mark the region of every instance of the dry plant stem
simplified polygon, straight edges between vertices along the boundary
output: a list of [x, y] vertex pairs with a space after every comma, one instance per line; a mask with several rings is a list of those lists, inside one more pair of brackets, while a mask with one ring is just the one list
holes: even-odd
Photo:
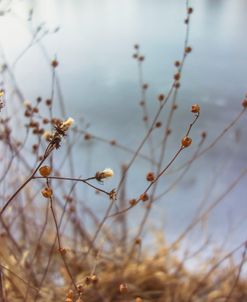
[[192, 157], [190, 162], [189, 163], [185, 168], [184, 170], [170, 186], [162, 193], [157, 196], [154, 197], [153, 201], [157, 201], [158, 200], [165, 195], [171, 191], [183, 178], [186, 174], [190, 168], [193, 162], [193, 159], [196, 158], [197, 154], [200, 152], [201, 148], [202, 147], [205, 140], [205, 138], [203, 137], [200, 142], [196, 151]]
[[[137, 150], [130, 162], [126, 168], [125, 173], [122, 177], [120, 181], [117, 189], [117, 193], [119, 192], [120, 188], [123, 183], [125, 177], [128, 170], [131, 166], [137, 157], [142, 148], [149, 137], [155, 126], [155, 124], [161, 112], [169, 98], [173, 90], [174, 85], [174, 81], [173, 84], [165, 100], [157, 112], [149, 130], [137, 149]], [[96, 239], [99, 233], [108, 217], [113, 206], [116, 200], [112, 200], [106, 211], [106, 212], [93, 238], [92, 243], [89, 248], [87, 253], [86, 256], [89, 254]], [[187, 30], [185, 42], [185, 45], [187, 45], [188, 35], [189, 30]], [[184, 54], [183, 61], [181, 67], [181, 71], [185, 60], [186, 55]], [[187, 2], [186, 1], [188, 7], [188, 0]]]
[[111, 201], [108, 207], [107, 208], [106, 212], [96, 231], [92, 239], [91, 243], [85, 256], [86, 257], [88, 256], [92, 249], [99, 234], [104, 225], [104, 224], [108, 217], [114, 204], [115, 204], [115, 200], [113, 199], [109, 200]]
[[[58, 74], [56, 74], [55, 78], [55, 82], [57, 90], [57, 93], [60, 107], [59, 105], [59, 107], [61, 111], [62, 117], [64, 118], [67, 116], [66, 111], [65, 104], [62, 91]], [[38, 39], [36, 42], [37, 44], [40, 48], [46, 60], [48, 65], [50, 66], [51, 59], [45, 47], [42, 42], [42, 39]], [[32, 27], [31, 25], [30, 28], [29, 28], [31, 36], [35, 36], [35, 32]]]
[[12, 242], [17, 251], [20, 253], [22, 252], [22, 249], [21, 248], [11, 233], [9, 228], [4, 221], [2, 216], [0, 216], [0, 219], [1, 223], [5, 230], [8, 236]]
[[[174, 114], [177, 96], [178, 89], [176, 88], [173, 95], [173, 99], [171, 104], [171, 108], [169, 114], [165, 130], [165, 134], [163, 142], [160, 153], [160, 157], [158, 163], [157, 172], [156, 170], [156, 175], [159, 175], [161, 172], [162, 164], [165, 156], [165, 152], [167, 144], [168, 136], [168, 129], [169, 129], [172, 122], [172, 119]], [[141, 235], [142, 231], [146, 221], [147, 221], [150, 210], [151, 212], [151, 207], [154, 200], [154, 198], [156, 191], [158, 183], [157, 181], [156, 181], [153, 187], [153, 189], [151, 193], [150, 199], [146, 208], [144, 216], [139, 228], [138, 235], [135, 237], [137, 238]]]
[[[54, 240], [53, 244], [50, 250], [47, 264], [45, 268], [45, 270], [42, 276], [38, 289], [38, 291], [34, 299], [35, 302], [36, 302], [39, 296], [39, 293], [45, 280], [47, 274], [49, 269], [53, 254], [54, 254], [54, 251], [57, 240], [57, 233], [56, 236]], [[65, 211], [65, 207], [64, 206], [64, 210], [59, 223], [59, 229], [62, 223], [62, 219]]]
[[43, 158], [40, 162], [36, 168], [32, 173], [26, 180], [8, 200], [3, 207], [0, 212], [0, 216], [2, 216], [5, 211], [10, 204], [19, 193], [33, 178], [36, 173], [39, 169], [50, 154], [53, 150], [54, 148], [55, 147], [50, 144], [49, 144], [44, 154]]
[[13, 63], [12, 66], [12, 68], [10, 69], [14, 70], [16, 66], [16, 65], [26, 53], [35, 43], [35, 38], [36, 40], [37, 31], [36, 34], [32, 37], [30, 42], [29, 43], [16, 58]]
[[[61, 111], [63, 117], [65, 118], [66, 116], [65, 101], [64, 103], [63, 95], [58, 75], [55, 70], [55, 68], [52, 68], [52, 81], [51, 98], [52, 102], [54, 99], [55, 87], [56, 85], [57, 90], [58, 98]], [[39, 46], [46, 60], [48, 65], [50, 66], [50, 62], [52, 61], [50, 58], [46, 49], [42, 43], [42, 39], [44, 35], [43, 36], [35, 41]], [[73, 160], [70, 152], [68, 151], [69, 162], [70, 172], [73, 177], [75, 175], [74, 170]], [[35, 32], [32, 27], [31, 25], [30, 28], [30, 32], [33, 38], [35, 36]], [[50, 119], [52, 116], [52, 106], [50, 109]], [[68, 142], [70, 145], [70, 138], [68, 138]], [[75, 196], [76, 198], [76, 192], [75, 194], [74, 198]], [[52, 162], [52, 157], [51, 160]], [[51, 166], [52, 168], [52, 163]]]
[[0, 43], [0, 49], [3, 60], [5, 62], [6, 70], [8, 73], [10, 77], [13, 84], [13, 87], [15, 87], [15, 93], [16, 93], [18, 97], [22, 104], [25, 100], [25, 98], [19, 87], [17, 83], [17, 81], [8, 63], [7, 64], [7, 59], [6, 59], [2, 45]]
[[[120, 242], [121, 245], [123, 250], [126, 250], [127, 244], [128, 225], [127, 221], [127, 217], [124, 215], [123, 215], [119, 217], [118, 221], [120, 225], [120, 231], [119, 231], [121, 235]], [[119, 202], [120, 208], [125, 208], [126, 206], [126, 179], [120, 191], [119, 198]], [[125, 173], [125, 167], [123, 164], [121, 173]]]
[[26, 285], [30, 287], [32, 287], [30, 288], [36, 291], [38, 291], [38, 289], [36, 287], [32, 286], [29, 285], [27, 281], [26, 281], [21, 277], [7, 267], [1, 264], [0, 265], [1, 269], [4, 270], [8, 271], [10, 274], [14, 276], [21, 281]]
[[[47, 225], [48, 220], [48, 216], [49, 204], [47, 204], [45, 217], [45, 221], [42, 228], [36, 245], [36, 249], [35, 250], [32, 258], [30, 262], [30, 266], [31, 268], [33, 264], [36, 256], [39, 249], [39, 246]], [[27, 289], [25, 295], [24, 302], [26, 302], [28, 297], [30, 286], [30, 284], [32, 275], [30, 272], [29, 276]]]
[[[159, 173], [155, 179], [155, 180], [151, 182], [144, 192], [144, 194], [148, 192], [153, 185], [153, 190], [145, 212], [136, 235], [135, 238], [139, 238], [142, 232], [147, 220], [150, 213], [152, 204], [154, 199], [154, 195], [156, 191], [157, 185], [159, 179], [167, 170], [172, 164], [184, 148], [182, 145], [181, 146], [175, 154], [171, 161], [169, 163], [164, 169], [160, 171], [162, 162], [163, 160], [164, 149], [161, 150], [161, 155], [159, 163]], [[186, 137], [188, 136], [193, 126], [196, 122], [199, 117], [199, 113], [197, 114], [196, 114], [194, 119], [192, 123], [189, 126], [185, 136]], [[131, 260], [135, 251], [135, 242], [133, 242], [127, 261]], [[171, 109], [170, 120], [168, 118], [168, 123], [170, 123], [171, 122], [173, 109]], [[175, 97], [174, 99], [174, 105], [175, 103]], [[166, 140], [165, 139], [164, 146], [166, 142]]]
[[207, 152], [216, 145], [229, 130], [239, 121], [242, 116], [246, 111], [246, 108], [242, 109], [239, 114], [233, 120], [218, 136], [206, 147], [200, 152], [198, 153], [196, 157], [186, 162], [178, 168], [170, 172], [170, 173], [174, 173], [182, 169], [187, 165], [191, 163], [192, 161], [196, 160]]
[[[56, 85], [59, 103], [62, 115], [65, 119], [66, 115], [66, 111], [65, 104], [61, 87], [60, 82], [58, 75], [55, 71], [55, 68], [53, 68], [52, 73], [52, 87], [51, 100], [55, 99], [54, 98], [55, 87]], [[37, 41], [37, 45], [38, 44], [46, 60], [48, 65], [50, 65], [51, 60], [46, 49], [42, 43], [41, 39], [40, 39], [38, 40]], [[72, 156], [70, 150], [68, 150], [68, 154], [70, 171], [71, 174], [74, 178], [75, 173], [74, 168]], [[34, 33], [32, 27], [30, 29], [31, 34], [34, 35]], [[71, 145], [70, 142], [70, 137], [68, 137], [68, 144]], [[76, 192], [74, 192], [74, 196], [76, 199]]]
[[139, 145], [135, 153], [132, 158], [128, 164], [126, 168], [125, 173], [121, 178], [117, 188], [117, 193], [118, 193], [123, 183], [126, 174], [138, 156], [141, 150], [148, 139], [153, 130], [162, 110], [170, 97], [173, 91], [173, 88], [174, 84], [173, 82], [172, 86], [169, 91], [166, 98], [159, 108], [148, 131], [147, 133]]
[[199, 291], [202, 285], [209, 277], [223, 262], [229, 258], [240, 249], [244, 246], [246, 246], [246, 241], [244, 241], [238, 246], [234, 249], [228, 253], [219, 261], [214, 265], [212, 267], [206, 275], [202, 278], [201, 278], [196, 287], [189, 296], [188, 300], [185, 302], [189, 302], [192, 301], [193, 296]]
[[[132, 150], [131, 148], [127, 147], [126, 146], [121, 144], [114, 140], [109, 140], [95, 135], [84, 130], [75, 129], [74, 131], [81, 133], [85, 135], [85, 134], [89, 134], [91, 137], [91, 139], [96, 139], [94, 140], [100, 141], [109, 145], [109, 144], [113, 146], [114, 147], [118, 148], [131, 154], [135, 154], [136, 151]], [[153, 165], [157, 165], [157, 163], [154, 158], [151, 158], [145, 155], [146, 154], [139, 153], [138, 155], [139, 157], [151, 162]], [[113, 142], [115, 143], [112, 143]]]
[[42, 179], [47, 178], [51, 180], [54, 179], [59, 180], [72, 181], [81, 182], [86, 184], [94, 189], [103, 193], [109, 196], [110, 192], [108, 192], [100, 188], [95, 186], [88, 182], [90, 180], [95, 180], [95, 177], [86, 178], [86, 179], [77, 178], [63, 177], [53, 176], [45, 177], [39, 176], [35, 176], [31, 178], [34, 179]]
[[[55, 226], [56, 230], [56, 234], [59, 248], [59, 251], [62, 259], [64, 263], [65, 268], [69, 276], [76, 291], [77, 291], [77, 287], [72, 275], [70, 271], [64, 255], [62, 249], [63, 249], [61, 244], [61, 240], [59, 232], [59, 227], [57, 221], [55, 210], [53, 204], [53, 198], [52, 196], [49, 198], [50, 202], [50, 207], [54, 221]], [[47, 178], [47, 187], [49, 187], [49, 182]]]
[[[15, 282], [8, 276], [6, 276], [6, 280], [8, 280], [12, 287], [14, 293], [15, 291], [20, 298], [24, 298], [22, 293], [20, 289], [19, 290], [18, 286], [16, 286]], [[8, 300], [8, 297], [5, 298]]]
[[242, 270], [246, 260], [247, 248], [247, 242], [245, 242], [244, 252], [243, 253], [241, 262], [239, 266], [238, 272], [234, 283], [225, 301], [226, 302], [230, 301], [230, 300], [237, 285], [239, 281]]
[[171, 108], [168, 117], [165, 129], [165, 134], [163, 140], [159, 158], [157, 170], [156, 174], [158, 174], [159, 173], [165, 156], [165, 152], [168, 138], [169, 136], [168, 132], [170, 128], [173, 116], [174, 115], [176, 102], [178, 89], [176, 88], [173, 95], [173, 101], [172, 99]]
[[[143, 62], [138, 59], [138, 69], [139, 83], [141, 95], [141, 99], [143, 111], [143, 119], [145, 126], [147, 133], [150, 127], [149, 122], [149, 116], [146, 103], [146, 89], [144, 88], [143, 73]], [[150, 133], [149, 140], [150, 158], [155, 158], [154, 153], [153, 143], [152, 139], [152, 135]], [[138, 57], [139, 57], [139, 47], [137, 50]]]
[[[208, 290], [203, 293], [199, 295], [201, 296], [205, 296], [209, 294], [210, 292], [216, 288], [220, 287], [220, 285], [227, 281], [229, 282], [230, 276], [234, 275], [236, 273], [237, 269], [237, 267], [233, 267], [228, 273], [223, 275], [221, 278], [217, 279], [217, 282], [216, 282], [208, 288], [206, 289]], [[224, 299], [223, 301], [225, 302], [226, 295], [223, 295], [223, 293], [220, 297], [216, 298], [216, 301], [220, 299], [220, 298]], [[240, 300], [241, 302], [244, 300]], [[231, 258], [230, 256], [229, 258]]]
[[2, 270], [2, 266], [0, 269], [0, 302], [4, 302], [7, 300], [5, 300], [4, 285], [4, 275]]
[[[169, 99], [172, 94], [173, 90], [174, 90], [175, 80], [174, 80], [170, 89], [165, 99], [161, 105], [160, 106], [147, 133], [141, 142], [136, 151], [136, 152], [130, 161], [126, 168], [126, 172], [121, 178], [117, 188], [117, 193], [119, 191], [124, 179], [126, 175], [126, 174], [134, 162], [139, 153], [151, 134], [160, 115], [165, 105]], [[182, 73], [183, 68], [187, 54], [186, 55], [185, 48], [186, 48], [188, 44], [189, 34], [189, 21], [186, 27], [186, 34], [184, 43], [184, 47], [183, 56], [179, 70], [180, 74]], [[187, 0], [186, 3], [186, 8], [188, 12], [189, 2], [188, 0]]]
[[38, 291], [34, 299], [34, 302], [36, 302], [39, 296], [39, 293], [45, 280], [46, 276], [48, 272], [49, 267], [52, 259], [52, 257], [54, 253], [55, 246], [57, 241], [57, 235], [56, 237], [51, 248], [49, 253], [48, 262], [46, 266], [45, 270], [42, 276], [40, 283], [38, 287]]
[[[51, 92], [50, 99], [51, 103], [49, 107], [49, 115], [50, 121], [52, 121], [53, 115], [53, 107], [54, 99], [55, 89], [55, 85], [54, 87], [56, 74], [55, 68], [51, 67], [52, 71], [52, 75], [51, 88]], [[51, 155], [49, 159], [51, 169], [53, 170], [53, 155]], [[52, 122], [50, 125], [50, 130], [52, 133]]]
[[219, 204], [220, 204], [224, 199], [236, 186], [239, 182], [247, 173], [247, 168], [240, 173], [240, 174], [216, 200], [199, 216], [195, 219], [194, 220], [178, 238], [178, 239], [174, 241], [171, 245], [170, 249], [172, 250], [179, 242], [185, 238], [185, 237], [195, 226], [197, 224], [201, 221], [206, 217], [207, 217], [210, 212]]
[[68, 143], [67, 150], [66, 155], [65, 153], [63, 160], [62, 158], [60, 166], [57, 169], [57, 171], [61, 171], [61, 170], [67, 162], [67, 158], [69, 162], [70, 174], [72, 178], [73, 176], [74, 178], [75, 174], [73, 166], [72, 155], [72, 150], [75, 144], [79, 141], [80, 137], [78, 133], [78, 137], [74, 136], [74, 137], [72, 141], [71, 136], [68, 137], [67, 142]]
[[[169, 168], [181, 152], [184, 148], [182, 145], [180, 147], [167, 165], [157, 176], [154, 181], [150, 182], [150, 183], [144, 191], [143, 194], [147, 193], [150, 189], [159, 179]], [[133, 208], [133, 206], [129, 206], [129, 207], [120, 211], [110, 215], [109, 217], [113, 217], [119, 215], [120, 215], [126, 212], [132, 208]], [[188, 136], [190, 132], [192, 127], [195, 123], [199, 117], [199, 114], [198, 114], [196, 115], [195, 116], [194, 121], [190, 124], [188, 129], [186, 133], [186, 136]], [[140, 198], [139, 198], [134, 206], [136, 206], [141, 200]]]

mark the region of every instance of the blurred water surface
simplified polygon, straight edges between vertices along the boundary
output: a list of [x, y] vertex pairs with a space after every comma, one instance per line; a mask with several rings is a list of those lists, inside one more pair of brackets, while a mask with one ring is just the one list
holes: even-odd
[[[145, 133], [139, 106], [140, 96], [136, 63], [132, 58], [134, 44], [138, 42], [145, 57], [144, 68], [144, 79], [150, 86], [147, 96], [149, 113], [152, 117], [157, 109], [156, 94], [168, 92], [174, 72], [174, 61], [181, 58], [185, 34], [185, 1], [177, 0], [74, 0], [37, 1], [13, 1], [10, 13], [0, 17], [0, 42], [9, 63], [13, 62], [30, 42], [32, 38], [30, 31], [43, 22], [48, 31], [60, 26], [58, 33], [47, 35], [41, 42], [50, 57], [57, 55], [60, 64], [58, 70], [68, 115], [73, 116], [79, 125], [80, 118], [84, 118], [84, 123], [90, 123], [90, 131], [108, 139], [116, 139], [123, 144], [135, 149]], [[173, 134], [169, 143], [166, 160], [167, 162], [179, 145], [181, 137], [191, 119], [190, 106], [196, 102], [200, 103], [202, 108], [201, 118], [192, 133], [195, 143], [199, 141], [200, 131], [206, 130], [209, 142], [228, 125], [241, 109], [241, 101], [247, 91], [246, 69], [247, 63], [247, 0], [203, 0], [190, 2], [195, 11], [192, 18], [189, 42], [193, 49], [186, 62], [178, 98], [179, 107], [173, 122]], [[246, 168], [247, 156], [246, 116], [222, 142], [204, 157], [196, 162], [187, 176], [165, 199], [154, 205], [151, 223], [166, 227], [168, 239], [175, 238], [189, 222], [199, 204], [208, 195], [212, 202], [237, 176], [242, 168]], [[17, 80], [27, 99], [32, 101], [39, 95], [45, 98], [49, 97], [51, 88], [51, 77], [50, 68], [39, 45], [35, 45], [27, 51], [14, 68]], [[243, 221], [231, 239], [233, 245], [245, 239], [246, 219], [246, 177], [227, 198], [223, 205], [216, 209], [209, 219], [209, 233], [212, 233], [216, 241], [223, 236], [240, 221]], [[116, 152], [103, 144], [81, 142], [82, 150], [76, 152], [76, 173], [81, 176], [109, 166], [116, 170], [116, 177], [105, 186], [116, 187], [119, 178], [120, 164], [129, 162], [131, 156], [123, 152]], [[129, 174], [128, 189], [128, 198], [134, 197], [144, 189], [144, 176], [150, 168], [149, 163], [139, 160]], [[176, 162], [174, 167], [187, 160], [190, 152], [186, 150]], [[167, 176], [161, 183], [158, 191], [162, 192], [172, 180]], [[100, 211], [104, 211], [105, 205], [99, 204], [94, 196], [93, 206]], [[33, 21], [28, 23], [27, 18], [29, 9], [33, 9]], [[132, 212], [139, 217], [143, 214], [143, 210], [139, 208]], [[160, 118], [165, 122], [166, 112]]]

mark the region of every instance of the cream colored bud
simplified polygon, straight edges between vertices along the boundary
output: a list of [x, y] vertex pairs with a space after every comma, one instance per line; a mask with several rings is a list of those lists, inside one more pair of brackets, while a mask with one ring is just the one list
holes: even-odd
[[113, 170], [109, 168], [104, 169], [101, 173], [103, 174], [103, 178], [108, 178], [113, 176], [114, 174]]
[[107, 168], [102, 171], [97, 172], [95, 176], [97, 180], [102, 181], [104, 179], [112, 177], [114, 174], [113, 170], [109, 168]]
[[50, 141], [51, 141], [53, 137], [53, 133], [50, 131], [45, 131], [43, 135], [44, 139], [49, 142]]
[[71, 118], [69, 118], [65, 121], [62, 123], [61, 128], [65, 131], [66, 131], [73, 125], [74, 121], [74, 119], [70, 117]]
[[27, 100], [24, 100], [23, 104], [25, 108], [26, 107], [31, 106], [31, 102]]

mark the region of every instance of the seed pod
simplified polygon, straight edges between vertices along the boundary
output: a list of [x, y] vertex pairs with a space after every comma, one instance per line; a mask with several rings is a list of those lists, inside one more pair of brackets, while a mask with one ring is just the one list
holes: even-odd
[[39, 172], [41, 176], [45, 177], [49, 176], [52, 170], [50, 166], [44, 165], [46, 166], [43, 166], [39, 168]]
[[109, 168], [106, 168], [108, 169], [104, 169], [103, 171], [98, 171], [95, 176], [95, 177], [98, 181], [102, 181], [104, 179], [112, 177], [114, 174], [113, 170]]
[[161, 103], [165, 98], [165, 95], [164, 94], [160, 94], [159, 96], [158, 94], [158, 99]]
[[126, 283], [122, 283], [121, 285], [120, 283], [119, 290], [121, 294], [127, 294], [128, 292], [128, 287]]
[[48, 187], [46, 187], [41, 191], [42, 195], [46, 198], [48, 198], [52, 197], [53, 193], [52, 189]]
[[183, 147], [186, 148], [190, 146], [192, 142], [192, 139], [190, 137], [186, 136], [182, 139], [182, 141], [181, 142]]
[[185, 53], [190, 53], [192, 50], [193, 49], [189, 46], [185, 48]]
[[179, 72], [174, 75], [174, 78], [177, 82], [180, 78], [180, 73]]
[[57, 60], [55, 58], [53, 61], [52, 59], [51, 66], [54, 68], [56, 68], [58, 65], [59, 64]]
[[194, 8], [190, 7], [188, 9], [188, 14], [192, 14], [193, 13], [193, 9]]
[[135, 206], [137, 204], [137, 200], [135, 199], [131, 199], [129, 202], [130, 206]]
[[247, 107], [247, 99], [246, 99], [242, 102], [242, 106], [246, 109]]
[[141, 238], [136, 238], [135, 241], [136, 246], [137, 245], [141, 245], [142, 241]]
[[200, 106], [198, 104], [194, 104], [193, 106], [192, 104], [191, 111], [193, 113], [199, 113], [200, 111]]
[[153, 172], [149, 172], [148, 174], [147, 172], [146, 179], [147, 181], [151, 182], [155, 180], [155, 177]]
[[148, 200], [149, 198], [148, 194], [146, 193], [144, 193], [140, 195], [140, 200], [142, 200], [144, 202]]
[[84, 137], [85, 140], [89, 140], [93, 137], [88, 133], [87, 132], [84, 136]]

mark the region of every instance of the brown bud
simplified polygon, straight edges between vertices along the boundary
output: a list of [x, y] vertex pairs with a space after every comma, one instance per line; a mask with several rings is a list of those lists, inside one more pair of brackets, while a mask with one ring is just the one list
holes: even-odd
[[163, 94], [160, 94], [158, 97], [159, 102], [160, 101], [163, 101], [165, 97]]
[[58, 65], [59, 64], [57, 60], [55, 58], [53, 61], [52, 59], [51, 66], [54, 68], [56, 68]]
[[180, 73], [176, 73], [174, 76], [174, 78], [177, 82], [180, 78]]
[[129, 203], [131, 206], [135, 206], [137, 204], [137, 200], [135, 199], [131, 199], [129, 202]]
[[51, 106], [52, 102], [52, 100], [51, 99], [47, 99], [45, 103], [46, 103], [47, 106]]
[[190, 53], [192, 50], [193, 49], [189, 46], [185, 48], [185, 53]]
[[110, 143], [113, 147], [114, 146], [117, 144], [116, 140], [111, 140]]
[[123, 284], [120, 284], [119, 288], [119, 292], [122, 294], [127, 294], [128, 292], [128, 287], [126, 283], [121, 283]]
[[247, 106], [247, 99], [244, 99], [243, 103], [242, 101], [242, 105], [246, 110]]
[[84, 135], [84, 139], [86, 140], [90, 140], [92, 138], [91, 134], [87, 133]]
[[136, 238], [135, 241], [136, 246], [137, 245], [141, 245], [142, 241], [141, 238]]
[[186, 148], [190, 146], [192, 142], [192, 139], [190, 137], [186, 136], [182, 139], [182, 141], [181, 142], [183, 147]]
[[188, 9], [188, 14], [192, 14], [193, 13], [193, 9], [194, 8], [190, 7]]
[[156, 126], [155, 124], [156, 128], [160, 128], [162, 126], [162, 122], [161, 123], [160, 121], [156, 122]]
[[200, 111], [200, 106], [198, 104], [194, 104], [193, 106], [192, 104], [191, 111], [193, 113], [199, 113]]
[[39, 168], [39, 172], [41, 176], [45, 177], [49, 176], [52, 170], [50, 166], [44, 165], [46, 166], [43, 166]]
[[155, 180], [155, 177], [153, 172], [149, 172], [148, 174], [147, 172], [146, 179], [147, 181], [152, 182]]
[[149, 198], [148, 194], [146, 193], [144, 193], [140, 195], [140, 200], [144, 202], [148, 200]]
[[46, 187], [41, 191], [42, 195], [46, 198], [48, 198], [52, 197], [53, 193], [52, 189], [50, 187]]

